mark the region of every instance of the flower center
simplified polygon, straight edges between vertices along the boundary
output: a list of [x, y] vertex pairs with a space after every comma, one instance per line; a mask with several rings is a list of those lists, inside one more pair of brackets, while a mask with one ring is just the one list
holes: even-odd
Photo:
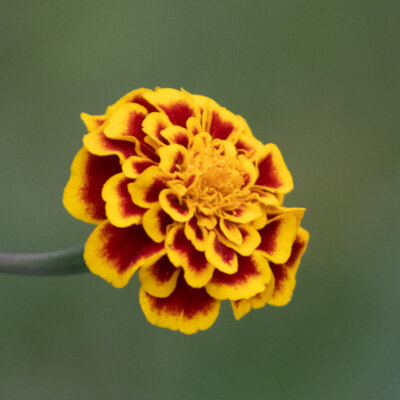
[[201, 190], [205, 193], [212, 192], [210, 193], [217, 192], [224, 196], [231, 194], [236, 189], [240, 189], [244, 182], [244, 180], [240, 172], [235, 167], [234, 159], [224, 156], [216, 156], [208, 158], [202, 162], [203, 167], [201, 170], [202, 172], [199, 178]]
[[194, 202], [198, 210], [205, 214], [210, 215], [219, 214], [222, 209], [227, 210], [232, 210], [239, 206], [248, 196], [248, 190], [241, 190], [245, 183], [239, 160], [236, 155], [236, 150], [231, 147], [231, 143], [215, 140], [203, 146], [199, 149], [195, 147], [191, 149], [186, 167], [183, 172], [188, 177], [186, 182], [190, 182], [185, 198], [189, 201]]

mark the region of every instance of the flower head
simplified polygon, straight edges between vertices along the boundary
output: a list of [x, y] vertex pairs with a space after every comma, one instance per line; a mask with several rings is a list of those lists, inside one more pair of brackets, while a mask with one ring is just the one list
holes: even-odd
[[292, 179], [279, 150], [274, 144], [264, 145], [254, 137], [244, 119], [222, 107], [209, 98], [178, 90], [157, 88], [153, 90], [139, 89], [129, 93], [107, 109], [104, 115], [81, 114], [88, 131], [83, 140], [84, 145], [72, 163], [70, 179], [64, 191], [64, 205], [75, 218], [97, 225], [85, 244], [84, 259], [89, 269], [116, 287], [124, 287], [137, 270], [141, 284], [139, 300], [146, 318], [152, 323], [188, 334], [209, 328], [218, 316], [221, 300], [230, 300], [235, 317], [239, 319], [253, 308], [260, 308], [267, 304], [283, 305], [290, 301], [295, 284], [295, 275], [308, 241], [308, 233], [299, 226], [305, 209], [282, 207], [283, 198], [293, 187]]

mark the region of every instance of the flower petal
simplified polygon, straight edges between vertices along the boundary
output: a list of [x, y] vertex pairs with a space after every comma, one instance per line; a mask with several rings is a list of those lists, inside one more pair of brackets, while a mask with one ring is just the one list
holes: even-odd
[[295, 277], [297, 271], [302, 257], [307, 247], [309, 239], [309, 233], [300, 227], [292, 247], [289, 259], [283, 264], [279, 264], [269, 263], [275, 280], [274, 290], [271, 297], [268, 301], [269, 304], [277, 306], [282, 306], [287, 304], [291, 299], [296, 282]]
[[159, 200], [161, 207], [166, 213], [170, 215], [172, 219], [178, 222], [185, 222], [191, 219], [194, 214], [194, 208], [190, 206], [187, 202], [178, 195], [174, 189], [165, 189], [160, 192]]
[[82, 120], [86, 126], [89, 132], [97, 128], [102, 125], [105, 121], [107, 116], [103, 115], [90, 115], [86, 113], [81, 113], [81, 118]]
[[248, 314], [251, 310], [251, 304], [249, 299], [240, 299], [235, 301], [231, 301], [232, 310], [235, 318], [237, 320], [241, 319], [244, 315]]
[[133, 202], [139, 206], [145, 208], [149, 208], [156, 203], [158, 203], [159, 197], [160, 192], [166, 187], [167, 178], [165, 174], [157, 166], [153, 166], [148, 168], [132, 183], [128, 185], [128, 189], [132, 197]]
[[[169, 143], [174, 144], [178, 144], [186, 148], [188, 148], [189, 144], [192, 142], [193, 138], [192, 134], [188, 132], [189, 131], [179, 126], [172, 126], [165, 129], [161, 132], [162, 137], [166, 139]], [[193, 117], [189, 119], [194, 119]]]
[[218, 222], [216, 217], [212, 215], [206, 215], [201, 213], [197, 213], [196, 218], [197, 216], [197, 222], [199, 226], [207, 228], [209, 230], [211, 230], [215, 228]]
[[110, 116], [107, 124], [104, 129], [104, 134], [109, 138], [126, 140], [136, 142], [143, 142], [145, 135], [142, 129], [142, 124], [147, 114], [147, 110], [141, 105], [134, 103], [127, 103], [123, 105]]
[[71, 176], [65, 188], [63, 196], [63, 203], [68, 212], [76, 218], [85, 222], [97, 224], [106, 218], [105, 211], [105, 203], [101, 196], [104, 183], [112, 176], [120, 171], [120, 166], [117, 157], [113, 156], [105, 157], [100, 157], [90, 154], [85, 148], [81, 148], [77, 154], [71, 166]]
[[198, 225], [197, 218], [193, 217], [188, 221], [187, 221], [185, 225], [184, 232], [186, 236], [191, 242], [195, 248], [199, 251], [205, 251], [208, 234], [208, 230], [202, 226]]
[[186, 127], [186, 121], [191, 117], [199, 118], [199, 111], [194, 102], [191, 95], [189, 93], [167, 88], [159, 88], [154, 92], [148, 92], [144, 94], [144, 98], [152, 104], [158, 109], [166, 114], [173, 125], [178, 125], [182, 127]]
[[214, 231], [210, 231], [207, 240], [205, 255], [208, 261], [221, 271], [227, 274], [234, 274], [238, 269], [238, 260], [235, 251], [228, 247], [220, 241]]
[[176, 225], [167, 233], [167, 237], [165, 242], [167, 250], [167, 255], [173, 264], [178, 267], [183, 267], [185, 280], [191, 287], [202, 287], [207, 284], [211, 278], [214, 270], [214, 266], [208, 262], [203, 252], [198, 252], [185, 235], [183, 225]]
[[179, 172], [183, 163], [185, 162], [187, 156], [187, 152], [186, 148], [178, 144], [173, 144], [161, 147], [159, 150], [160, 161], [159, 166], [162, 171], [169, 173]]
[[135, 225], [125, 228], [118, 228], [114, 226], [107, 221], [104, 222], [97, 226], [87, 240], [84, 251], [84, 257], [86, 264], [93, 274], [98, 275], [116, 287], [124, 287], [128, 282], [135, 271], [142, 265], [153, 263], [163, 255], [166, 251], [163, 243], [161, 244], [153, 242], [145, 233], [141, 226]]
[[219, 238], [222, 243], [236, 251], [239, 254], [243, 256], [250, 256], [257, 248], [261, 242], [261, 237], [257, 230], [253, 226], [245, 224], [247, 225], [239, 225], [238, 228], [242, 237], [242, 241], [240, 245], [238, 245], [235, 243], [227, 240], [223, 235], [219, 234]]
[[128, 142], [119, 140], [110, 139], [105, 136], [103, 131], [103, 127], [101, 127], [83, 136], [83, 141], [84, 147], [90, 152], [95, 155], [101, 156], [112, 155], [116, 155], [119, 157], [121, 164], [127, 159], [132, 156], [137, 154], [136, 147], [135, 143]]
[[103, 198], [106, 203], [106, 215], [111, 224], [117, 227], [127, 227], [131, 225], [140, 223], [142, 217], [146, 210], [146, 209], [140, 207], [133, 203], [131, 196], [128, 190], [128, 184], [132, 182], [132, 180], [126, 177], [122, 172], [111, 177], [105, 184], [103, 188], [102, 195]]
[[244, 181], [243, 185], [241, 186], [241, 190], [243, 190], [247, 188], [252, 187], [256, 181], [258, 174], [257, 170], [252, 162], [242, 155], [240, 155], [236, 157], [240, 164], [240, 171]]
[[291, 249], [296, 236], [298, 225], [297, 218], [292, 214], [287, 213], [277, 216], [268, 222], [265, 227], [258, 232], [261, 236], [261, 242], [257, 249], [262, 251], [268, 259], [275, 263], [283, 263], [287, 261], [290, 255]]
[[297, 218], [299, 226], [306, 210], [305, 208], [295, 207], [294, 207], [272, 206], [274, 207], [269, 207], [267, 212], [268, 214], [268, 218], [270, 219], [275, 217], [279, 215], [286, 214], [288, 213], [293, 215]]
[[258, 309], [263, 307], [267, 304], [269, 299], [270, 299], [274, 289], [274, 277], [272, 273], [270, 281], [264, 290], [247, 299], [240, 299], [235, 301], [231, 301], [231, 304], [235, 319], [238, 320], [248, 313], [252, 309]]
[[243, 239], [243, 238], [240, 230], [237, 225], [223, 218], [221, 218], [219, 222], [219, 226], [226, 239], [232, 242], [238, 246], [242, 245]]
[[259, 252], [256, 252], [249, 257], [238, 256], [238, 269], [236, 273], [229, 275], [216, 270], [211, 280], [206, 286], [207, 292], [213, 297], [221, 300], [225, 299], [236, 300], [250, 297], [265, 290], [265, 284], [269, 282], [272, 274], [267, 261], [263, 255]]
[[142, 157], [136, 156], [131, 156], [126, 160], [122, 166], [122, 170], [127, 178], [136, 178], [141, 174], [148, 168], [155, 165], [154, 161]]
[[200, 120], [199, 119], [194, 117], [190, 117], [186, 122], [186, 126], [188, 131], [193, 136], [197, 135], [198, 134], [203, 131]]
[[139, 299], [142, 309], [148, 321], [153, 324], [162, 327], [180, 331], [186, 334], [192, 334], [200, 330], [208, 329], [215, 321], [218, 315], [221, 302], [213, 298], [208, 295], [204, 288], [198, 289], [190, 287], [185, 281], [181, 275], [178, 279], [177, 285], [173, 293], [169, 296], [165, 298], [158, 298], [150, 295], [143, 289], [140, 290]]
[[225, 108], [222, 107], [214, 101], [210, 99], [204, 103], [204, 107], [202, 121], [204, 131], [209, 132], [212, 137], [224, 140], [229, 140], [235, 143], [242, 132], [250, 130], [242, 117], [234, 114]]
[[245, 133], [241, 133], [238, 138], [238, 139], [235, 144], [235, 146], [239, 154], [243, 154], [249, 159], [253, 159], [256, 155], [258, 152], [262, 151], [264, 145], [252, 135], [247, 134]]
[[293, 182], [292, 177], [284, 161], [280, 151], [277, 146], [271, 143], [266, 145], [257, 155], [257, 164], [259, 172], [259, 176], [256, 182], [256, 185], [261, 185], [273, 191], [277, 191], [283, 193], [289, 193], [293, 188]]
[[266, 224], [268, 220], [267, 216], [266, 207], [264, 206], [260, 207], [263, 209], [263, 214], [259, 217], [251, 222], [251, 226], [255, 228], [257, 231], [264, 227]]
[[145, 88], [140, 88], [132, 91], [128, 93], [121, 98], [115, 103], [107, 108], [106, 113], [107, 116], [110, 116], [122, 106], [127, 103], [137, 103], [141, 105], [146, 108], [149, 113], [155, 111], [155, 108], [143, 98], [143, 94], [152, 90]]
[[156, 204], [146, 211], [146, 212], [143, 216], [142, 224], [145, 231], [150, 238], [155, 242], [160, 243], [164, 241], [166, 234], [168, 226], [174, 222], [169, 215], [162, 210], [159, 204]]
[[157, 141], [161, 143], [167, 143], [166, 139], [162, 136], [161, 132], [167, 128], [172, 126], [172, 125], [168, 117], [164, 113], [160, 112], [154, 112], [147, 115], [143, 122], [142, 128], [145, 133]]
[[255, 185], [251, 189], [253, 193], [257, 195], [257, 198], [259, 202], [265, 206], [269, 207], [272, 206], [277, 206], [281, 205], [279, 197], [277, 193], [273, 193], [269, 191], [264, 187]]
[[167, 297], [174, 291], [180, 271], [180, 269], [175, 267], [169, 260], [167, 256], [165, 255], [153, 264], [142, 266], [139, 270], [139, 277], [143, 290], [149, 294], [156, 297], [161, 298]]
[[254, 250], [258, 247], [261, 241], [261, 238], [259, 233], [253, 226], [249, 225], [241, 225], [239, 228], [243, 237], [243, 241], [241, 245], [237, 248], [237, 252], [242, 255], [246, 256], [252, 254]]
[[233, 210], [225, 211], [223, 213], [223, 217], [230, 221], [237, 223], [245, 224], [249, 223], [254, 220], [255, 220], [261, 216], [263, 212], [259, 204], [253, 203], [243, 203]]

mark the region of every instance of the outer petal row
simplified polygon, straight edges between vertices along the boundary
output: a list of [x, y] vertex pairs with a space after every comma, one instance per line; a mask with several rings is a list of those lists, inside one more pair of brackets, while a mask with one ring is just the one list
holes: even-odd
[[136, 144], [134, 142], [130, 142], [119, 140], [111, 139], [104, 135], [103, 127], [94, 130], [84, 136], [83, 141], [85, 148], [91, 153], [95, 155], [101, 156], [114, 155], [118, 156], [121, 164], [127, 159], [132, 156], [137, 154], [136, 148]]
[[200, 330], [208, 329], [215, 321], [219, 313], [220, 305], [220, 301], [208, 295], [204, 288], [197, 289], [188, 285], [181, 274], [179, 278], [174, 292], [169, 296], [165, 298], [160, 298], [152, 296], [146, 292], [142, 287], [139, 294], [139, 300], [143, 311], [148, 321], [153, 324], [158, 326], [180, 331], [186, 334], [192, 334]]
[[255, 252], [252, 256], [248, 257], [239, 256], [238, 265], [238, 271], [235, 273], [230, 275], [222, 273], [218, 270], [215, 271], [211, 280], [206, 287], [207, 292], [213, 297], [219, 299], [227, 299], [236, 300], [253, 296], [261, 292], [265, 289], [265, 284], [269, 283], [272, 274], [267, 261], [260, 252]]
[[287, 213], [278, 216], [269, 221], [266, 226], [259, 231], [261, 238], [261, 242], [257, 249], [262, 251], [267, 258], [273, 262], [278, 263], [286, 262], [290, 255], [291, 249], [296, 236], [296, 234], [298, 227], [298, 220], [294, 214]]
[[307, 231], [300, 227], [292, 247], [289, 259], [284, 264], [279, 264], [269, 263], [272, 273], [271, 280], [266, 286], [265, 290], [248, 299], [241, 299], [231, 302], [235, 318], [239, 319], [249, 312], [253, 308], [255, 309], [264, 307], [267, 303], [276, 306], [282, 306], [287, 304], [291, 299], [296, 282], [295, 278], [297, 270], [308, 243], [309, 235]]
[[124, 287], [128, 282], [133, 274], [137, 269], [145, 264], [152, 264], [160, 258], [166, 252], [163, 244], [153, 242], [146, 234], [141, 226], [134, 225], [127, 228], [118, 228], [105, 221], [96, 228], [89, 237], [86, 243], [84, 251], [84, 258], [87, 265], [91, 272], [101, 277], [112, 284], [116, 287]]
[[307, 247], [309, 239], [309, 233], [303, 228], [300, 227], [293, 245], [290, 257], [284, 264], [279, 264], [269, 263], [274, 276], [275, 283], [273, 292], [268, 302], [270, 305], [281, 306], [286, 305], [291, 299], [296, 282], [295, 277], [302, 257]]
[[163, 256], [153, 264], [141, 267], [139, 271], [139, 277], [142, 285], [142, 289], [152, 296], [161, 298], [168, 297], [175, 289], [178, 277], [181, 271], [180, 268], [176, 268], [169, 260], [167, 256]]
[[191, 117], [199, 118], [199, 110], [190, 94], [186, 92], [167, 88], [157, 88], [155, 91], [151, 91], [144, 94], [145, 99], [153, 105], [159, 110], [165, 113], [173, 125], [177, 125], [182, 127], [186, 127], [186, 121]]
[[266, 144], [262, 151], [259, 151], [257, 155], [257, 164], [259, 171], [259, 176], [256, 182], [256, 185], [260, 185], [265, 187], [274, 192], [287, 193], [293, 189], [293, 181], [290, 173], [284, 161], [281, 153], [277, 146], [273, 144]]
[[91, 154], [84, 148], [81, 148], [77, 154], [71, 166], [71, 176], [64, 190], [63, 201], [65, 207], [72, 216], [85, 222], [97, 224], [106, 218], [105, 211], [105, 203], [101, 196], [104, 183], [112, 176], [120, 171], [120, 166], [117, 158], [113, 156], [105, 157], [98, 157]]
[[146, 210], [138, 206], [132, 202], [131, 196], [128, 190], [128, 184], [132, 181], [126, 177], [122, 172], [111, 177], [105, 184], [103, 188], [102, 195], [103, 198], [106, 202], [106, 214], [109, 221], [114, 225], [118, 227], [126, 227], [135, 224], [139, 224], [143, 215]]

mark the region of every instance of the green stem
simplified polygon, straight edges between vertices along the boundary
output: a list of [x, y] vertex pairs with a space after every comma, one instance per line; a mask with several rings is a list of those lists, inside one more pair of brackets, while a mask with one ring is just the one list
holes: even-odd
[[28, 275], [57, 275], [81, 273], [88, 271], [83, 259], [83, 247], [81, 246], [74, 247], [57, 251], [42, 253], [21, 254], [17, 253], [0, 253], [0, 273], [4, 273]]

